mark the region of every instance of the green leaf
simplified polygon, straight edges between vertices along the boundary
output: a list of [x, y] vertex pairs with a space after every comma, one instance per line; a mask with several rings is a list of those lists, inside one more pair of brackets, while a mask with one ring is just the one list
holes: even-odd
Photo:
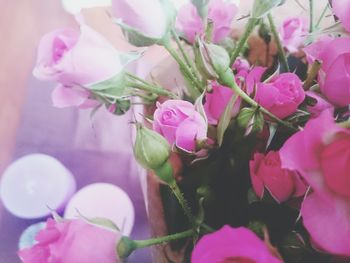
[[81, 218], [87, 222], [93, 225], [106, 229], [111, 230], [115, 232], [120, 232], [120, 230], [118, 226], [116, 226], [114, 222], [109, 219], [100, 217], [90, 218], [86, 217], [80, 213], [81, 212], [77, 210], [78, 213]]
[[252, 14], [252, 18], [256, 18], [257, 19], [263, 17], [269, 13], [272, 9], [276, 7], [282, 3], [282, 0], [255, 0], [253, 7]]
[[219, 146], [221, 146], [222, 145], [225, 132], [227, 129], [231, 120], [232, 116], [231, 117], [232, 110], [238, 98], [238, 96], [237, 94], [233, 94], [231, 98], [219, 120], [217, 134], [217, 138]]
[[103, 96], [114, 99], [124, 98], [125, 97], [130, 96], [131, 92], [131, 90], [129, 87], [127, 83], [126, 72], [124, 71], [107, 80], [88, 86], [88, 88], [98, 95]]
[[205, 90], [196, 100], [195, 105], [196, 111], [200, 113], [205, 120], [207, 127], [208, 125], [208, 120], [204, 109], [204, 105], [203, 100], [205, 96], [206, 92]]

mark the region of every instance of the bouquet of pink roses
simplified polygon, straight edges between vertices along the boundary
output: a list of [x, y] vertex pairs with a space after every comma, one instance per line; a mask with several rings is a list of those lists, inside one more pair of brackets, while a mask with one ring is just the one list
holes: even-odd
[[[143, 121], [134, 121], [137, 130], [134, 148], [135, 159], [146, 169], [157, 200], [149, 203], [149, 211], [155, 211], [154, 227], [166, 228], [155, 232], [155, 238], [147, 240], [132, 240], [119, 234], [118, 229], [105, 221], [72, 221], [50, 220], [37, 237], [38, 244], [19, 252], [24, 263], [62, 262], [66, 263], [103, 262], [120, 262], [137, 249], [160, 244], [165, 248], [153, 258], [155, 262], [257, 262], [261, 263], [284, 262], [350, 262], [350, 51], [349, 24], [350, 1], [336, 0], [326, 6], [317, 19], [310, 0], [310, 20], [299, 17], [287, 18], [281, 26], [276, 26], [271, 11], [285, 3], [281, 0], [255, 0], [249, 15], [239, 19], [247, 21], [245, 29], [238, 39], [232, 37], [232, 25], [238, 10], [238, 2], [231, 0], [193, 0], [176, 11], [169, 0], [114, 0], [111, 16], [131, 44], [138, 47], [158, 45], [166, 49], [177, 64], [172, 70], [181, 72], [181, 79], [174, 79], [172, 87], [163, 87], [155, 77], [150, 81], [132, 73], [128, 66], [142, 58], [142, 52], [123, 53], [117, 50], [97, 32], [88, 26], [79, 17], [80, 30], [60, 29], [45, 35], [40, 42], [34, 75], [41, 80], [53, 80], [59, 83], [51, 95], [56, 107], [76, 106], [82, 109], [92, 108], [94, 112], [103, 106], [113, 114], [121, 115], [140, 102], [145, 105]], [[249, 37], [256, 32], [266, 48], [265, 59], [252, 61], [250, 53], [260, 47], [252, 44]], [[334, 25], [325, 29], [320, 28], [321, 21], [329, 10], [334, 14]], [[85, 245], [85, 238], [97, 239], [98, 246]], [[167, 72], [168, 79], [172, 78], [172, 72]]]

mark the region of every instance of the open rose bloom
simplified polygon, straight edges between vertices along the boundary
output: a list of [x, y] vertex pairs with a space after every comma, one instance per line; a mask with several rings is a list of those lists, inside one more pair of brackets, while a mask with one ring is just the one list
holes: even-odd
[[[319, 262], [324, 263], [350, 262], [350, 38], [346, 32], [350, 27], [350, 0], [335, 0], [323, 11], [304, 12], [292, 1], [270, 1], [254, 0], [250, 9], [242, 8], [237, 0], [193, 0], [179, 5], [177, 10], [169, 0], [113, 0], [109, 11], [110, 23], [121, 28], [126, 41], [135, 46], [135, 52], [120, 52], [115, 47], [119, 43], [111, 43], [98, 32], [87, 25], [78, 17], [78, 29], [58, 29], [43, 36], [39, 44], [34, 74], [39, 79], [58, 83], [52, 94], [55, 107], [74, 106], [81, 109], [94, 108], [92, 114], [102, 106], [115, 115], [122, 115], [132, 108], [130, 122], [120, 129], [136, 128], [134, 133], [133, 151], [135, 158], [145, 171], [142, 178], [152, 235], [156, 239], [135, 241], [79, 221], [60, 223], [49, 221], [47, 229], [37, 236], [38, 243], [32, 248], [18, 252], [22, 261], [30, 263], [70, 263], [115, 262], [127, 258], [134, 250], [154, 245], [154, 262], [235, 263]], [[273, 16], [288, 12], [288, 16], [278, 19]], [[162, 49], [167, 55], [161, 58], [156, 49]], [[128, 65], [133, 61], [136, 65], [133, 73]], [[136, 258], [136, 262], [149, 262], [144, 258]], [[330, 21], [328, 27], [324, 27], [324, 21]]]

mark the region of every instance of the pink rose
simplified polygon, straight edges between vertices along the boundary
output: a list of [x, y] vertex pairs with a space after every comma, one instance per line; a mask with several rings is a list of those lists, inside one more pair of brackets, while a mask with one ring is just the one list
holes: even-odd
[[250, 161], [250, 174], [253, 188], [258, 197], [262, 199], [264, 195], [264, 189], [266, 188], [275, 200], [280, 203], [286, 201], [292, 197], [298, 197], [304, 195], [306, 191], [307, 187], [306, 185], [299, 176], [298, 173], [290, 170], [284, 169], [281, 166], [280, 156], [278, 152], [270, 151], [266, 156], [260, 153], [256, 153], [253, 160]]
[[347, 31], [350, 32], [350, 22], [349, 18], [350, 10], [350, 2], [347, 0], [332, 0], [332, 4], [333, 10], [335, 14], [339, 19], [342, 23], [342, 24]]
[[280, 151], [282, 166], [287, 169], [298, 171], [311, 187], [312, 191], [302, 203], [301, 212], [304, 225], [309, 232], [314, 243], [320, 248], [330, 253], [339, 255], [350, 256], [350, 148], [350, 131], [336, 126], [330, 110], [325, 110], [318, 118], [310, 120], [306, 125], [303, 131], [298, 132], [287, 141]]
[[282, 261], [271, 254], [268, 248], [263, 241], [258, 238], [251, 230], [243, 227], [237, 228], [233, 228], [229, 226], [225, 226], [213, 233], [203, 236], [196, 245], [192, 253], [191, 262], [194, 263], [204, 263], [225, 262], [246, 263], [250, 262], [259, 263], [282, 263]]
[[[208, 123], [213, 125], [217, 125], [219, 121], [221, 116], [225, 110], [226, 107], [229, 102], [234, 94], [233, 89], [220, 85], [216, 82], [212, 82], [212, 92], [206, 94], [204, 108], [206, 115], [208, 119]], [[232, 117], [239, 112], [241, 99], [238, 97], [236, 102], [232, 110]]]
[[81, 31], [70, 29], [59, 29], [43, 36], [39, 44], [37, 58], [37, 62], [33, 72], [34, 76], [41, 80], [51, 80], [56, 81], [66, 86], [80, 85], [85, 86], [106, 80], [114, 76], [123, 69], [120, 59], [120, 53], [101, 35], [86, 25], [81, 25]]
[[121, 262], [118, 258], [116, 251], [116, 246], [122, 236], [118, 233], [89, 224], [82, 220], [66, 220], [61, 222], [57, 222], [51, 218], [47, 222], [46, 228], [40, 231], [36, 237], [37, 244], [30, 248], [23, 249], [18, 253], [23, 263], [54, 263], [58, 262], [71, 263], [95, 263], [99, 262], [108, 263], [112, 263]]
[[60, 108], [74, 106], [84, 109], [95, 107], [100, 103], [93, 98], [91, 92], [83, 87], [107, 80], [122, 71], [123, 67], [120, 57], [120, 53], [101, 35], [86, 25], [82, 24], [80, 32], [73, 29], [60, 29], [49, 33], [43, 36], [39, 43], [36, 66], [33, 71], [34, 76], [41, 80], [47, 80], [56, 81], [60, 83], [55, 89], [52, 94], [53, 105]]
[[317, 117], [325, 110], [334, 108], [332, 104], [331, 104], [319, 94], [313, 91], [308, 91], [307, 90], [306, 95], [316, 100], [316, 104], [312, 106], [307, 106], [307, 109], [310, 113], [313, 118]]
[[305, 94], [302, 83], [296, 74], [290, 73], [284, 73], [274, 78], [268, 83], [257, 83], [257, 89], [255, 99], [258, 103], [264, 107], [272, 113], [278, 117], [282, 119], [294, 113], [297, 109], [299, 105], [303, 102], [305, 98]]
[[[213, 37], [213, 42], [217, 43], [229, 35], [231, 31], [231, 24], [235, 15], [238, 11], [238, 7], [232, 2], [227, 2], [223, 0], [210, 0], [208, 8], [208, 19], [212, 20], [214, 24]], [[178, 15], [176, 23], [176, 27], [179, 31], [183, 33], [186, 38], [189, 42], [194, 43], [196, 36], [204, 34], [204, 26], [201, 17], [199, 16], [196, 8], [193, 4], [189, 3], [189, 4], [182, 6], [178, 12]]]
[[170, 144], [174, 144], [181, 149], [188, 152], [196, 152], [196, 145], [197, 141], [207, 140], [207, 125], [205, 119], [195, 110], [195, 106], [189, 102], [181, 100], [166, 100], [163, 104], [157, 103], [157, 108], [154, 114], [153, 129], [165, 137]]
[[329, 101], [337, 106], [345, 107], [350, 104], [350, 53], [350, 37], [342, 37], [334, 39], [326, 38], [307, 46], [304, 50], [306, 52], [309, 62], [311, 62], [316, 59], [322, 61], [322, 66], [318, 78], [320, 86], [322, 92]]
[[303, 44], [307, 36], [308, 32], [308, 25], [304, 18], [298, 17], [293, 17], [285, 20], [279, 29], [279, 32], [283, 46], [290, 52], [297, 52], [298, 50]]
[[159, 39], [165, 35], [168, 26], [167, 15], [164, 9], [163, 4], [161, 0], [149, 0], [145, 1], [135, 0], [113, 0], [112, 3], [113, 13], [116, 18], [120, 18], [122, 21], [122, 23], [127, 25], [138, 31], [147, 37]]

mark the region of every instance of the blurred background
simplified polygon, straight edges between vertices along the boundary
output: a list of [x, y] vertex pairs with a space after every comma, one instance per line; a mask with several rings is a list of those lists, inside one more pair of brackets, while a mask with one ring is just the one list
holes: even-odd
[[[116, 117], [103, 110], [99, 111], [92, 121], [89, 111], [80, 111], [76, 109], [59, 109], [52, 107], [50, 94], [55, 83], [47, 83], [36, 80], [32, 75], [32, 69], [35, 62], [36, 47], [41, 36], [46, 33], [57, 28], [68, 27], [77, 27], [74, 17], [65, 11], [60, 0], [0, 0], [0, 33], [1, 37], [0, 48], [1, 53], [0, 66], [0, 175], [11, 162], [22, 156], [32, 153], [44, 153], [55, 157], [63, 163], [72, 173], [76, 179], [78, 189], [86, 185], [96, 182], [105, 182], [117, 185], [128, 193], [135, 207], [136, 212], [134, 229], [132, 233], [133, 238], [139, 239], [148, 238], [147, 216], [140, 184], [139, 171], [132, 155], [132, 128], [129, 123], [132, 116], [128, 114], [121, 117]], [[6, 211], [0, 201], [0, 263], [15, 263], [20, 262], [16, 255], [19, 236], [26, 227], [43, 219], [27, 220], [17, 218]], [[120, 30], [112, 24], [108, 15], [108, 8], [100, 7], [82, 10], [88, 24], [103, 34], [120, 50], [136, 50], [124, 40]], [[308, 8], [308, 0], [287, 0], [285, 5], [274, 11], [277, 23], [290, 16], [299, 15], [309, 16], [303, 7]], [[139, 66], [139, 70], [146, 72], [167, 56], [160, 47], [152, 47], [147, 52]], [[128, 262], [151, 262], [148, 250], [142, 250], [134, 255]], [[253, 0], [245, 0], [240, 3], [240, 17], [249, 14]], [[315, 4], [315, 16], [318, 17], [326, 4], [326, 0], [317, 0]], [[237, 22], [236, 30], [241, 31], [245, 20]]]

